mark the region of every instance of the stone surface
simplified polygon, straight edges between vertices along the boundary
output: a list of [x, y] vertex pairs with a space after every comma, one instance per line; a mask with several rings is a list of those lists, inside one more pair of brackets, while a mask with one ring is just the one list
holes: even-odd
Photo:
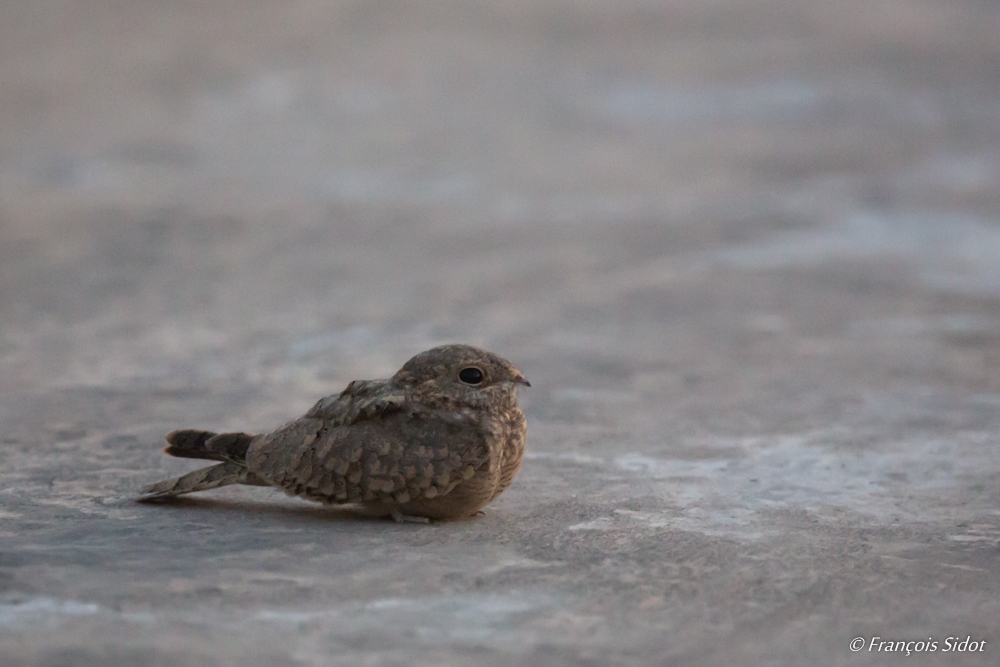
[[[996, 665], [1000, 646], [1000, 7], [984, 0], [894, 0], [592, 3], [46, 2], [0, 3], [0, 661], [6, 666], [171, 665], [882, 665], [901, 659], [867, 650], [871, 640], [937, 640], [939, 650], [906, 657], [907, 665]], [[415, 352], [449, 340], [482, 345], [511, 359], [533, 382], [524, 397], [530, 454], [513, 486], [480, 519], [426, 527], [365, 520], [257, 488], [229, 488], [166, 507], [132, 503], [142, 485], [198, 465], [162, 456], [163, 434], [175, 428], [267, 429], [295, 416], [351, 380], [388, 374]], [[987, 642], [982, 653], [943, 652], [955, 636]]]

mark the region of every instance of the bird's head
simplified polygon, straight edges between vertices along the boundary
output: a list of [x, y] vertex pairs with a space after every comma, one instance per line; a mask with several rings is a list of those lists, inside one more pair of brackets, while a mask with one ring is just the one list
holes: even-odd
[[393, 376], [392, 381], [412, 392], [414, 398], [428, 404], [434, 404], [440, 401], [464, 407], [480, 408], [485, 407], [505, 408], [515, 406], [517, 385], [530, 386], [527, 380], [509, 361], [490, 352], [469, 345], [455, 344], [433, 348], [414, 356]]

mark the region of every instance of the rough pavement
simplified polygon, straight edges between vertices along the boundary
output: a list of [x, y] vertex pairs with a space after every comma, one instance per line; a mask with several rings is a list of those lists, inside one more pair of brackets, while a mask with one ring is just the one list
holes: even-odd
[[[0, 660], [5, 666], [642, 665], [884, 665], [903, 658], [868, 650], [871, 638], [938, 641], [938, 650], [905, 657], [907, 665], [997, 665], [1000, 650], [1000, 6], [983, 0], [895, 0], [587, 3], [47, 2], [0, 3]], [[530, 454], [513, 486], [477, 520], [426, 527], [360, 519], [257, 488], [227, 488], [167, 507], [133, 504], [142, 485], [199, 465], [160, 454], [164, 434], [176, 428], [268, 430], [357, 378], [385, 376], [418, 350], [453, 340], [482, 345], [512, 360], [533, 382], [524, 396]], [[948, 637], [987, 642], [982, 653], [943, 652]]]

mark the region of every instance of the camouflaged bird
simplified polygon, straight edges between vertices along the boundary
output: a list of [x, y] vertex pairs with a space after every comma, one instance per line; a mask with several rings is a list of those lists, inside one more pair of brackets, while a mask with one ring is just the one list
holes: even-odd
[[390, 379], [351, 382], [343, 392], [323, 398], [302, 417], [267, 434], [223, 433], [183, 429], [168, 434], [166, 453], [178, 457], [217, 460], [223, 463], [146, 487], [140, 500], [155, 500], [235, 484], [274, 486], [291, 495], [330, 504], [361, 504], [366, 510], [403, 520], [453, 519], [472, 515], [507, 489], [521, 464], [525, 447], [526, 421], [516, 402], [517, 385], [530, 386], [522, 374], [508, 361], [492, 353], [466, 345], [447, 345], [416, 354]]

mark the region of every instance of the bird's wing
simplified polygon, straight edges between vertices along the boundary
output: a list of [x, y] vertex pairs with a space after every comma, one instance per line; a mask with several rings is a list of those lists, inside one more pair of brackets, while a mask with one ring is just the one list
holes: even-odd
[[405, 403], [397, 405], [392, 400], [382, 400], [367, 406], [348, 424], [306, 416], [268, 435], [252, 450], [248, 460], [249, 469], [291, 494], [332, 503], [380, 501], [402, 503], [419, 498], [432, 498], [448, 494], [459, 482], [471, 478], [480, 467], [488, 462], [490, 454], [486, 435], [473, 412], [427, 410]]
[[352, 381], [343, 392], [322, 398], [306, 413], [305, 417], [323, 420], [330, 426], [344, 426], [368, 419], [376, 419], [388, 412], [400, 409], [406, 401], [405, 395], [401, 392], [393, 395], [386, 380], [374, 380], [372, 381]]

